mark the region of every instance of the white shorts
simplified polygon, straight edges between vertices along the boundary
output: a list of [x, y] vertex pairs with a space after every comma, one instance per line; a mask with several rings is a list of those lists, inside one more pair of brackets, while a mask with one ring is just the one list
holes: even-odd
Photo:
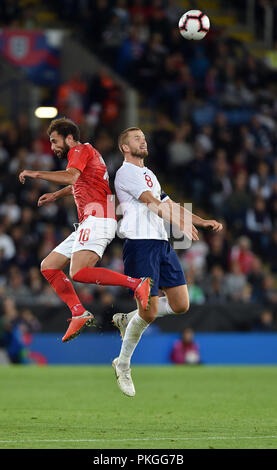
[[96, 217], [89, 215], [82, 223], [78, 224], [78, 228], [73, 232], [53, 250], [65, 256], [70, 259], [73, 253], [83, 250], [95, 251], [101, 259], [104, 252], [109, 243], [112, 241], [116, 233], [117, 223], [116, 219]]

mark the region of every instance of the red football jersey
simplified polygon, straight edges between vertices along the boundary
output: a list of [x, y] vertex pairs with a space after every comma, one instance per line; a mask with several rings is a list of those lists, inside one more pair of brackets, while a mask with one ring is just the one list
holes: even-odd
[[76, 146], [70, 149], [67, 156], [68, 160], [67, 168], [72, 167], [78, 169], [81, 173], [77, 181], [72, 187], [72, 191], [77, 208], [79, 222], [81, 223], [84, 219], [90, 215], [98, 217], [112, 218], [116, 218], [115, 213], [115, 206], [114, 197], [109, 186], [109, 178], [106, 165], [100, 153], [89, 143], [85, 143]]

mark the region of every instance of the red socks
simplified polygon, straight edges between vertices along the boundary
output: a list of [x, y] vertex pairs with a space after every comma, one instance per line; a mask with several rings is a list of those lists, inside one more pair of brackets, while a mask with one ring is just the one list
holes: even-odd
[[71, 282], [68, 278], [63, 271], [55, 269], [46, 269], [41, 271], [46, 280], [50, 283], [52, 287], [55, 291], [62, 301], [66, 303], [72, 312], [72, 316], [77, 316], [81, 315], [85, 312], [85, 308], [82, 305], [75, 291]]
[[[105, 268], [99, 268], [85, 267], [78, 271], [72, 278], [76, 282], [96, 284], [115, 286], [121, 286], [129, 288], [135, 291], [141, 280], [127, 276]], [[63, 271], [55, 269], [43, 269], [41, 272], [45, 278], [51, 285], [61, 300], [68, 306], [72, 313], [72, 316], [77, 316], [81, 315], [85, 312], [85, 308], [82, 305], [77, 295], [71, 282]]]
[[139, 284], [141, 280], [127, 276], [105, 268], [86, 267], [79, 270], [72, 278], [76, 282], [97, 284], [104, 285], [117, 286], [121, 286], [133, 289], [134, 291]]

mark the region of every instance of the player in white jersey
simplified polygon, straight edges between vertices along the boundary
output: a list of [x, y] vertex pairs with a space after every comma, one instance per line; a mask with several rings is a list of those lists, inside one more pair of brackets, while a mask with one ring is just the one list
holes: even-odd
[[[119, 228], [119, 233], [125, 240], [123, 251], [123, 258], [125, 275], [138, 277], [149, 276], [155, 281], [151, 291], [151, 301], [150, 308], [146, 312], [138, 303], [138, 309], [128, 314], [116, 314], [113, 318], [114, 324], [119, 328], [123, 340], [119, 357], [114, 359], [113, 364], [119, 387], [127, 396], [135, 396], [135, 389], [131, 378], [130, 363], [133, 352], [140, 339], [143, 332], [156, 317], [176, 313], [185, 313], [189, 308], [189, 296], [184, 273], [176, 253], [169, 242], [167, 232], [164, 225], [164, 221], [177, 226], [190, 240], [194, 241], [198, 240], [198, 232], [195, 226], [208, 227], [216, 231], [222, 230], [222, 225], [214, 220], [205, 220], [193, 214], [173, 201], [162, 191], [158, 180], [152, 171], [144, 165], [144, 159], [148, 156], [147, 144], [144, 134], [139, 128], [134, 127], [125, 130], [120, 135], [118, 140], [119, 148], [125, 158], [123, 164], [116, 173], [115, 182], [115, 189], [123, 216]], [[159, 287], [165, 294], [164, 298], [158, 295]]]

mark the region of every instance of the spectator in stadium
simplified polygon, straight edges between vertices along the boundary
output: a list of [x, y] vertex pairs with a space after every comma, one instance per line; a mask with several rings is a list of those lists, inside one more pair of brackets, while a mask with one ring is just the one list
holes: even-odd
[[203, 88], [202, 87], [202, 83], [203, 77], [205, 77], [209, 69], [211, 64], [209, 58], [208, 58], [204, 48], [201, 44], [197, 47], [195, 49], [194, 57], [191, 60], [189, 65], [190, 65], [191, 72], [193, 77], [196, 81], [196, 87], [199, 89]]
[[266, 305], [270, 307], [275, 308], [277, 307], [277, 290], [274, 277], [270, 274], [266, 274], [263, 281], [262, 288], [262, 294], [261, 299], [264, 305]]
[[[155, 92], [155, 85], [159, 79], [165, 57], [168, 51], [162, 42], [162, 37], [158, 33], [154, 35], [147, 41], [141, 37], [141, 41], [146, 44], [142, 55], [137, 65], [138, 70], [135, 78], [134, 76], [134, 82], [138, 87], [143, 89], [150, 95]], [[145, 33], [144, 31], [144, 36], [147, 36], [147, 29]], [[139, 34], [142, 36], [142, 33]]]
[[83, 78], [79, 74], [75, 73], [77, 74], [65, 82], [61, 83], [58, 88], [57, 93], [57, 106], [60, 113], [66, 115], [77, 123], [79, 124], [83, 118], [84, 106], [85, 94], [87, 90], [87, 84]]
[[17, 266], [13, 264], [9, 269], [8, 274], [8, 281], [6, 285], [6, 295], [12, 297], [15, 301], [23, 303], [25, 299], [26, 301], [30, 295], [30, 291], [28, 287], [24, 281], [24, 277], [21, 270]]
[[[277, 228], [277, 178], [273, 179], [271, 188], [272, 190], [271, 195], [267, 201], [267, 207], [268, 213], [270, 217], [272, 225], [273, 228]], [[277, 168], [276, 161], [275, 164], [276, 168]]]
[[252, 302], [254, 302], [253, 289], [250, 283], [246, 283], [242, 290], [240, 301], [240, 302], [248, 304]]
[[137, 68], [137, 65], [143, 55], [144, 50], [145, 46], [142, 42], [139, 33], [139, 31], [133, 24], [130, 29], [130, 34], [123, 41], [118, 51], [116, 69], [117, 72], [124, 77], [128, 78], [131, 82], [135, 80]]
[[40, 365], [46, 365], [47, 361], [46, 357], [41, 353], [32, 349], [32, 345], [35, 333], [40, 330], [41, 326], [39, 321], [30, 309], [26, 308], [19, 312], [19, 326], [21, 331], [23, 344], [24, 344], [27, 355], [28, 363], [34, 363]]
[[28, 270], [27, 283], [28, 281], [28, 286], [30, 290], [30, 294], [33, 296], [39, 295], [43, 287], [42, 277], [38, 268], [34, 266], [33, 266]]
[[151, 146], [153, 149], [153, 157], [154, 167], [156, 168], [158, 167], [154, 164], [158, 161], [159, 162], [158, 166], [162, 172], [166, 171], [170, 171], [171, 166], [170, 163], [169, 144], [174, 139], [175, 129], [172, 123], [166, 114], [162, 112], [156, 112], [156, 121], [153, 129], [151, 133]]
[[209, 155], [211, 155], [214, 149], [214, 145], [212, 136], [213, 132], [213, 129], [211, 125], [205, 125], [201, 128], [200, 128], [198, 133], [196, 133], [195, 140], [195, 144], [200, 147], [203, 151]]
[[223, 303], [227, 301], [227, 296], [225, 288], [224, 275], [224, 271], [220, 265], [214, 265], [211, 270], [204, 282], [202, 280], [202, 287], [206, 296], [207, 303]]
[[230, 258], [231, 262], [234, 261], [238, 261], [240, 265], [242, 273], [247, 274], [250, 272], [253, 266], [254, 254], [251, 249], [251, 240], [245, 236], [240, 236], [231, 249]]
[[200, 349], [194, 338], [194, 332], [192, 328], [186, 328], [182, 334], [182, 338], [174, 343], [170, 356], [170, 360], [175, 364], [183, 364], [181, 365], [188, 364], [193, 365], [200, 364], [201, 362]]
[[257, 168], [254, 173], [250, 175], [249, 182], [249, 186], [254, 195], [260, 195], [263, 199], [267, 199], [270, 197], [271, 193], [270, 174], [270, 170], [269, 166], [265, 161], [261, 161], [257, 166]]
[[247, 277], [247, 282], [252, 286], [253, 292], [253, 300], [259, 302], [262, 300], [263, 282], [265, 276], [265, 272], [263, 267], [262, 260], [258, 256], [254, 256], [251, 270], [248, 272]]
[[0, 205], [0, 216], [8, 217], [9, 220], [11, 224], [15, 224], [19, 221], [21, 212], [21, 210], [19, 206], [16, 201], [15, 195], [11, 193], [7, 193], [6, 197], [2, 203]]
[[117, 62], [118, 51], [121, 46], [127, 35], [126, 27], [128, 26], [114, 10], [109, 16], [109, 21], [104, 30], [102, 34], [101, 54], [104, 61], [115, 67]]
[[193, 243], [189, 249], [184, 251], [183, 253], [179, 253], [180, 260], [185, 272], [192, 269], [194, 275], [197, 280], [200, 280], [204, 278], [206, 271], [206, 258], [209, 251], [209, 246], [204, 237], [202, 233], [199, 233], [199, 240], [197, 243]]
[[265, 259], [268, 264], [270, 268], [272, 273], [276, 276], [277, 272], [277, 229], [276, 229], [272, 232], [268, 247], [267, 248]]
[[268, 309], [264, 309], [261, 313], [259, 317], [252, 327], [252, 331], [259, 332], [272, 332], [276, 331], [277, 328], [276, 324], [272, 310]]
[[246, 275], [242, 273], [240, 265], [237, 261], [233, 261], [231, 264], [230, 272], [226, 273], [224, 279], [224, 290], [226, 294], [229, 299], [235, 301], [239, 301], [242, 297], [244, 288], [245, 288], [247, 280]]
[[43, 143], [40, 139], [36, 139], [32, 141], [31, 146], [31, 152], [27, 154], [26, 161], [27, 166], [32, 166], [34, 169], [41, 170], [49, 171], [54, 168], [54, 160], [53, 155], [49, 152], [46, 153], [44, 148]]
[[196, 283], [195, 278], [195, 271], [193, 267], [191, 266], [186, 272], [186, 278], [188, 286], [188, 289], [190, 301], [191, 304], [203, 305], [205, 301], [205, 295], [203, 289]]
[[232, 227], [238, 232], [242, 229], [245, 224], [245, 220], [247, 211], [250, 207], [252, 203], [252, 199], [247, 189], [247, 185], [248, 181], [247, 174], [245, 170], [241, 169], [235, 176], [233, 184], [234, 184], [233, 190], [226, 199], [225, 204], [223, 208], [224, 216], [226, 219], [227, 223], [232, 224]]
[[215, 159], [213, 163], [213, 168], [212, 173], [210, 190], [211, 192], [210, 200], [212, 208], [213, 213], [217, 214], [217, 216], [223, 216], [224, 212], [223, 208], [227, 199], [231, 195], [232, 191], [232, 187], [231, 182], [229, 175], [230, 170], [229, 165], [227, 161], [227, 152], [223, 149], [219, 149], [216, 153]]
[[193, 147], [191, 143], [186, 140], [189, 135], [191, 131], [191, 125], [185, 122], [181, 126], [177, 128], [174, 134], [174, 138], [169, 143], [168, 147], [168, 151], [169, 159], [168, 164], [172, 178], [174, 174], [177, 181], [178, 187], [183, 187], [183, 175], [186, 170], [186, 166], [189, 162], [193, 160], [194, 156]]
[[24, 343], [21, 330], [19, 324], [19, 315], [14, 300], [8, 297], [4, 300], [3, 304], [4, 316], [3, 314], [4, 336], [4, 345], [9, 357], [10, 361], [15, 364], [24, 364], [28, 363], [27, 352]]
[[[230, 151], [230, 147], [232, 144], [233, 137], [232, 132], [232, 128], [228, 122], [228, 118], [224, 112], [217, 112], [214, 119], [213, 126], [213, 141], [216, 148], [224, 149], [226, 152]], [[218, 69], [217, 72], [218, 74]]]
[[15, 246], [12, 238], [6, 233], [6, 229], [3, 217], [2, 216], [2, 220], [0, 220], [0, 248], [3, 252], [3, 258], [6, 260], [11, 260], [15, 255]]
[[194, 159], [188, 163], [186, 167], [186, 171], [184, 177], [184, 184], [189, 192], [190, 196], [197, 205], [203, 206], [206, 196], [209, 192], [209, 189], [211, 182], [212, 175], [211, 166], [206, 154], [199, 146], [194, 146]]
[[272, 229], [272, 225], [271, 220], [266, 208], [266, 203], [264, 199], [260, 196], [256, 198], [253, 207], [248, 208], [246, 215], [246, 227], [253, 243], [254, 250], [258, 253], [264, 253], [269, 242], [270, 233]]
[[228, 243], [226, 239], [221, 235], [217, 234], [213, 234], [209, 240], [209, 250], [206, 259], [207, 269], [209, 273], [215, 265], [220, 265], [224, 271], [228, 271]]

